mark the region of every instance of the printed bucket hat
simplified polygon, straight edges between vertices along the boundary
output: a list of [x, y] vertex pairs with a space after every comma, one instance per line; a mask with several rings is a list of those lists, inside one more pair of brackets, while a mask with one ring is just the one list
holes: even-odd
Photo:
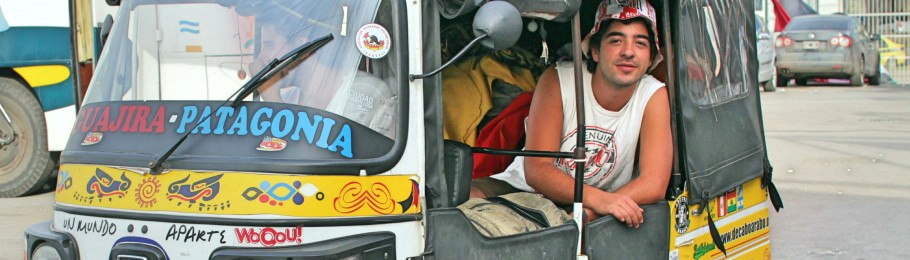
[[657, 52], [652, 61], [649, 71], [653, 69], [663, 58], [660, 51], [656, 23], [656, 10], [645, 0], [605, 0], [601, 2], [595, 15], [595, 22], [594, 26], [581, 43], [582, 51], [586, 56], [589, 51], [589, 38], [598, 31], [603, 22], [611, 19], [624, 20], [642, 17], [650, 24], [647, 25], [654, 37], [651, 44], [655, 45]]

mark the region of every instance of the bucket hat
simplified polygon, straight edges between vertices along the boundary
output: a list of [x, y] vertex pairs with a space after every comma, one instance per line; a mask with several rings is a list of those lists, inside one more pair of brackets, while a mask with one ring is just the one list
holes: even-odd
[[596, 34], [605, 21], [612, 20], [627, 20], [640, 17], [644, 18], [651, 33], [654, 37], [651, 44], [655, 46], [657, 53], [653, 58], [649, 71], [655, 67], [663, 58], [658, 43], [656, 13], [655, 9], [645, 0], [603, 0], [600, 4], [595, 15], [595, 21], [594, 26], [581, 43], [582, 50], [585, 55], [590, 51], [589, 46], [589, 41], [592, 35]]

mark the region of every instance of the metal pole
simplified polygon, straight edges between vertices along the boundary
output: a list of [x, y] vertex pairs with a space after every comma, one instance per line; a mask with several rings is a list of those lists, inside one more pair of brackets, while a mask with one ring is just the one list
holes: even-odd
[[78, 28], [79, 25], [78, 20], [78, 0], [69, 0], [70, 30], [71, 36], [70, 38], [72, 47], [70, 49], [72, 53], [71, 56], [71, 74], [74, 84], [74, 103], [76, 114], [80, 109], [83, 95], [81, 85], [81, 80], [79, 58], [79, 51]]
[[584, 94], [583, 74], [581, 42], [580, 21], [580, 12], [575, 15], [572, 22], [573, 60], [574, 66], [576, 107], [577, 123], [577, 140], [576, 147], [574, 151], [575, 173], [574, 199], [573, 202], [573, 218], [576, 222], [579, 231], [577, 249], [577, 259], [588, 259], [582, 252], [583, 215], [584, 213], [583, 200], [584, 167], [586, 162], [585, 153], [585, 133]]

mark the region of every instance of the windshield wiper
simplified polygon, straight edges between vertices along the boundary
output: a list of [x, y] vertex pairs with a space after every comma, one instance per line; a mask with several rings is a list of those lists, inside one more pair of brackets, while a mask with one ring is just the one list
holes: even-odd
[[238, 90], [239, 94], [235, 92], [236, 97], [231, 104], [231, 107], [237, 107], [242, 101], [262, 84], [272, 77], [284, 68], [298, 60], [303, 60], [333, 39], [332, 33], [305, 44], [277, 59], [274, 59], [256, 74], [243, 86]]
[[[231, 103], [230, 106], [236, 108], [245, 98], [256, 90], [259, 86], [291, 64], [304, 60], [333, 39], [332, 33], [302, 45], [281, 57], [271, 61], [225, 101], [217, 109]], [[160, 174], [164, 168], [163, 164], [186, 139], [189, 135], [200, 123], [209, 119], [213, 113], [210, 113], [196, 122], [192, 128], [188, 129], [184, 135], [162, 155], [157, 159], [149, 163], [150, 171], [151, 174]]]

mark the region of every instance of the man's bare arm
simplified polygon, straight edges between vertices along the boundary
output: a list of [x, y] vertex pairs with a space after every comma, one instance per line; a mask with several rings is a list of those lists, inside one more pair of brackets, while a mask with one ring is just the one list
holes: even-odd
[[[563, 120], [561, 95], [558, 76], [554, 68], [550, 68], [541, 76], [532, 101], [528, 119], [526, 149], [533, 150], [558, 151], [560, 147]], [[574, 179], [555, 167], [553, 158], [525, 157], [525, 170], [526, 180], [531, 187], [548, 198], [562, 204], [572, 203], [574, 198]], [[583, 205], [600, 215], [611, 215], [631, 226], [637, 227], [641, 222], [642, 216], [642, 210], [630, 197], [623, 194], [605, 192], [589, 185], [584, 185]]]
[[653, 94], [645, 108], [641, 129], [640, 139], [641, 143], [639, 153], [639, 166], [640, 172], [639, 176], [615, 192], [631, 197], [638, 205], [655, 203], [664, 198], [669, 180], [673, 157], [673, 151], [668, 93], [666, 88], [660, 88]]

